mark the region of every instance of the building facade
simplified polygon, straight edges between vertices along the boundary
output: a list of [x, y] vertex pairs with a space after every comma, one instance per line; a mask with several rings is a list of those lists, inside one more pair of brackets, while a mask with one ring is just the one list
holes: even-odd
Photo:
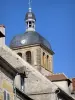
[[[4, 58], [0, 56], [0, 100], [34, 100], [32, 99], [22, 92], [22, 89], [19, 89], [19, 84], [16, 88], [17, 81], [16, 83], [17, 79], [17, 77], [21, 76], [19, 77], [21, 77], [20, 81], [21, 81], [20, 83], [22, 83], [22, 80], [23, 79], [25, 78], [25, 74], [21, 75], [23, 74], [20, 73], [11, 65], [4, 59], [2, 59]], [[4, 33], [3, 35], [2, 31], [0, 31], [0, 38], [1, 42], [0, 40], [0, 46], [3, 46], [4, 44], [4, 40], [5, 42], [4, 37]], [[4, 28], [3, 24], [2, 26], [0, 26], [1, 27], [4, 29]]]

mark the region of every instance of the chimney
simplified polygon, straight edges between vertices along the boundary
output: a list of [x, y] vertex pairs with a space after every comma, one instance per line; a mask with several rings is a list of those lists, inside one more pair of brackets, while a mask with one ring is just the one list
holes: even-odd
[[5, 44], [5, 26], [4, 25], [0, 25], [0, 46], [6, 45]]

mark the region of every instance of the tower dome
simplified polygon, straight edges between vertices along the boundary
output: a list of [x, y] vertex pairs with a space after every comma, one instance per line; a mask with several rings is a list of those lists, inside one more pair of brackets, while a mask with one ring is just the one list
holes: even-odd
[[54, 53], [49, 42], [42, 36], [40, 36], [42, 35], [38, 33], [35, 28], [36, 24], [36, 17], [34, 13], [32, 12], [31, 5], [31, 0], [29, 0], [29, 9], [25, 16], [24, 21], [25, 19], [26, 26], [26, 30], [23, 34], [19, 34], [13, 37], [13, 38], [10, 43], [10, 48], [13, 50], [21, 57], [30, 64], [42, 74], [45, 76], [51, 75], [53, 72], [52, 63], [52, 59], [53, 61], [52, 57]]
[[33, 12], [27, 12], [25, 18], [26, 21], [30, 19], [32, 19], [36, 21], [36, 18]]
[[30, 32], [26, 32], [23, 34], [18, 35], [13, 38], [10, 44], [10, 46], [12, 49], [17, 48], [23, 47], [26, 46], [38, 44], [42, 45], [51, 50], [52, 50], [50, 43], [43, 37], [38, 33], [34, 31], [35, 32], [31, 31], [32, 32], [28, 31]]
[[26, 28], [26, 32], [23, 34], [18, 35], [14, 37], [13, 38], [10, 43], [10, 46], [12, 49], [17, 48], [28, 46], [32, 45], [36, 45], [37, 44], [42, 45], [49, 49], [51, 52], [52, 50], [52, 54], [53, 53], [50, 43], [43, 37], [37, 32], [36, 33], [35, 26], [36, 18], [33, 12], [32, 11], [31, 7], [29, 5], [29, 11], [26, 13], [25, 18]]
[[36, 22], [36, 19], [34, 13], [32, 11], [31, 4], [31, 0], [29, 0], [29, 10], [26, 14], [25, 19], [26, 21], [32, 19], [30, 20], [35, 20]]

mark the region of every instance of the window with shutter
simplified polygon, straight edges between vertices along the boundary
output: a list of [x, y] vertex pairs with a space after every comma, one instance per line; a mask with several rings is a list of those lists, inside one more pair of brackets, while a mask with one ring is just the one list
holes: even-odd
[[4, 100], [6, 100], [6, 91], [4, 91]]
[[10, 96], [8, 92], [6, 91], [4, 91], [4, 100], [10, 100]]
[[8, 92], [7, 95], [7, 100], [10, 100], [10, 96]]

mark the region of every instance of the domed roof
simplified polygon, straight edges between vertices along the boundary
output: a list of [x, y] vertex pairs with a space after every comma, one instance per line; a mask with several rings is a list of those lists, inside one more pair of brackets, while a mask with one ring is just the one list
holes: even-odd
[[25, 20], [32, 19], [34, 19], [36, 22], [36, 20], [35, 16], [33, 12], [27, 12], [25, 18]]
[[32, 32], [25, 32], [25, 34], [21, 34], [16, 36], [11, 40], [10, 47], [11, 48], [13, 48], [11, 49], [21, 47], [25, 46], [37, 44], [41, 44], [48, 48], [48, 49], [52, 50], [51, 47], [50, 43], [43, 37], [38, 33], [34, 31], [30, 31]]

